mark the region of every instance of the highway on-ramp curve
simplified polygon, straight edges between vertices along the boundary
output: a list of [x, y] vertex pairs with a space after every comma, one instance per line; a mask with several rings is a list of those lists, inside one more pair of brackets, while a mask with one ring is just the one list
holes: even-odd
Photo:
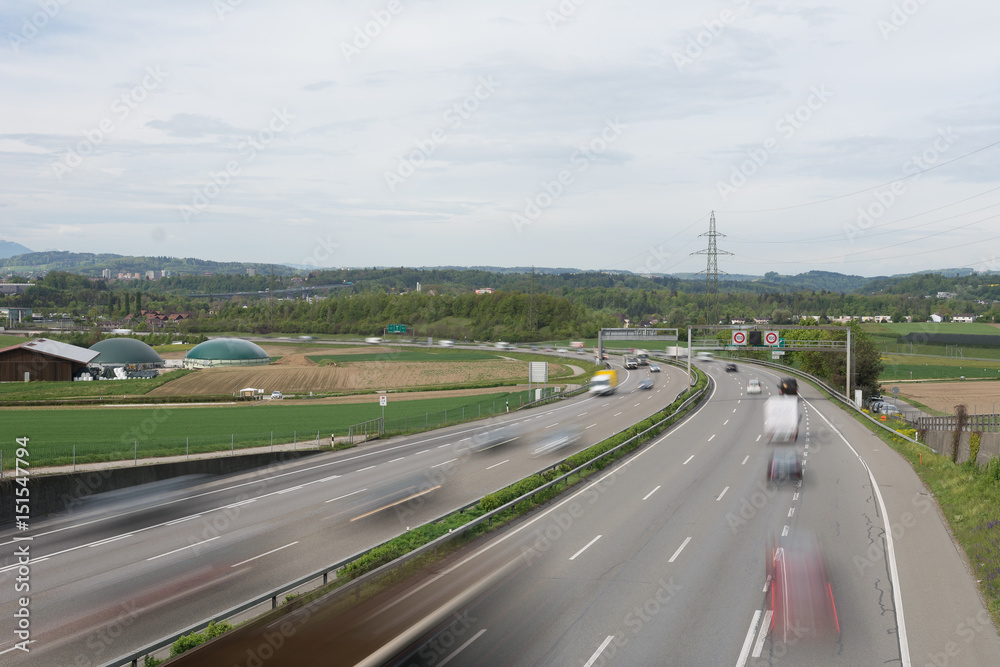
[[[398, 595], [360, 613], [357, 634], [346, 638], [329, 630], [337, 623], [305, 624], [284, 634], [274, 659], [286, 665], [310, 664], [309, 657], [323, 656], [325, 664], [472, 665], [900, 665], [1000, 665], [1000, 640], [934, 505], [908, 464], [839, 408], [801, 384], [803, 420], [799, 441], [807, 456], [803, 483], [765, 484], [769, 448], [764, 442], [761, 404], [778, 383], [771, 371], [744, 364], [738, 373], [724, 373], [720, 364], [705, 364], [717, 382], [712, 399], [685, 422], [615, 468], [502, 533]], [[782, 634], [771, 630], [773, 583], [767, 578], [771, 548], [810, 535], [822, 546], [837, 612], [832, 630], [824, 634], [805, 622]], [[197, 651], [183, 665], [213, 664], [210, 655], [238, 665], [263, 644], [244, 637], [233, 653]], [[745, 395], [746, 379], [759, 377], [766, 390], [760, 396]], [[366, 632], [368, 658], [352, 651]]]

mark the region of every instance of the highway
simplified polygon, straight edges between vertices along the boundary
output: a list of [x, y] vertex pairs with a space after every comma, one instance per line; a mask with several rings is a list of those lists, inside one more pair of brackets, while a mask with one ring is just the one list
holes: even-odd
[[[187, 480], [154, 488], [108, 494], [87, 501], [65, 515], [31, 521], [30, 653], [17, 650], [15, 633], [18, 596], [14, 584], [17, 568], [13, 525], [0, 532], [0, 654], [5, 665], [98, 665], [294, 579], [380, 543], [406, 530], [471, 502], [630, 425], [665, 407], [688, 385], [686, 373], [665, 365], [652, 391], [636, 391], [640, 373], [622, 371], [620, 391], [609, 397], [582, 396], [544, 407], [512, 413], [494, 421], [521, 425], [529, 435], [482, 452], [469, 451], [478, 432], [495, 427], [493, 423], [473, 423], [320, 455], [250, 473], [216, 478]], [[571, 449], [534, 457], [531, 444], [548, 431], [575, 424], [583, 436]], [[377, 511], [397, 498], [392, 493], [416, 480], [426, 492], [416, 501]]]
[[[932, 502], [907, 463], [843, 412], [805, 385], [800, 385], [803, 413], [799, 439], [806, 463], [803, 482], [764, 483], [769, 448], [764, 439], [761, 404], [777, 387], [777, 377], [765, 369], [742, 364], [738, 373], [726, 373], [718, 362], [703, 365], [717, 382], [711, 399], [685, 421], [626, 461], [539, 512], [359, 609], [342, 612], [302, 609], [287, 619], [226, 637], [191, 653], [182, 665], [245, 664], [273, 653], [277, 664], [300, 665], [323, 655], [325, 664], [402, 665], [801, 665], [990, 665], [1000, 663], [1000, 640], [986, 613], [967, 570]], [[801, 544], [812, 535], [823, 550], [837, 616], [826, 626], [804, 615], [788, 626], [772, 628], [774, 582], [768, 578], [772, 546]], [[759, 397], [743, 393], [749, 378], [758, 377], [766, 389]]]

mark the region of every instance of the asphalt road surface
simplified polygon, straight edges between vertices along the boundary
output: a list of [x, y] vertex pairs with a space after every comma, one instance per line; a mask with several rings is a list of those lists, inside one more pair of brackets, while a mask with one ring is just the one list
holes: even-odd
[[[303, 609], [285, 619], [204, 646], [179, 664], [251, 664], [265, 654], [282, 665], [321, 664], [468, 665], [905, 665], [1000, 665], [1000, 640], [984, 609], [968, 571], [932, 501], [907, 463], [841, 410], [801, 383], [802, 419], [798, 444], [806, 464], [803, 483], [768, 484], [764, 478], [770, 450], [763, 436], [762, 403], [777, 386], [776, 375], [743, 363], [737, 373], [723, 373], [721, 363], [704, 364], [717, 382], [711, 399], [684, 422], [620, 465], [494, 537], [360, 609], [342, 613]], [[809, 583], [820, 582], [808, 606], [801, 600], [791, 622], [776, 623], [774, 550], [792, 550], [803, 543], [819, 545], [826, 573], [803, 557], [798, 593], [810, 592]], [[743, 391], [752, 376], [766, 385], [763, 395], [747, 396]], [[826, 590], [835, 603], [835, 616], [820, 615]]]
[[[635, 390], [645, 371], [621, 372], [622, 388], [612, 397], [583, 396], [481, 423], [474, 423], [317, 456], [240, 475], [186, 480], [89, 498], [65, 515], [33, 520], [27, 536], [6, 525], [0, 535], [0, 658], [4, 665], [99, 665], [304, 575], [362, 551], [545, 467], [664, 408], [687, 386], [687, 376], [680, 369], [664, 366], [652, 391]], [[30, 537], [30, 640], [28, 653], [16, 648], [20, 592], [14, 587], [19, 573], [15, 538]], [[546, 434], [572, 425], [582, 434], [579, 442], [559, 452], [536, 457], [533, 448]], [[502, 424], [517, 424], [521, 435], [514, 440], [478, 453], [469, 449], [479, 433]], [[421, 485], [420, 500], [378, 511], [396, 502], [411, 484]]]

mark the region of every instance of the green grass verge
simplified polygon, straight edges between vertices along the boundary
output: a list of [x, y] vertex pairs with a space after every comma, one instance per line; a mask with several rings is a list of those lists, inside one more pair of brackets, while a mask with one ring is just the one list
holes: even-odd
[[1000, 626], [1000, 459], [995, 458], [989, 465], [981, 469], [970, 463], [954, 464], [949, 457], [936, 454], [929, 449], [892, 435], [857, 414], [853, 417], [907, 459], [924, 484], [933, 494], [938, 502], [955, 538], [966, 555], [995, 624]]

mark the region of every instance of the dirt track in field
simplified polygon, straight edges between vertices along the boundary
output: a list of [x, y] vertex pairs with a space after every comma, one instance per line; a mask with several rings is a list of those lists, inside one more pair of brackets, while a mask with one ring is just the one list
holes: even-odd
[[911, 398], [934, 409], [954, 414], [955, 406], [964, 403], [970, 413], [993, 413], [995, 408], [1000, 409], [1000, 381], [985, 381], [965, 380], [967, 381], [944, 382], [898, 383], [899, 395], [903, 398]]

